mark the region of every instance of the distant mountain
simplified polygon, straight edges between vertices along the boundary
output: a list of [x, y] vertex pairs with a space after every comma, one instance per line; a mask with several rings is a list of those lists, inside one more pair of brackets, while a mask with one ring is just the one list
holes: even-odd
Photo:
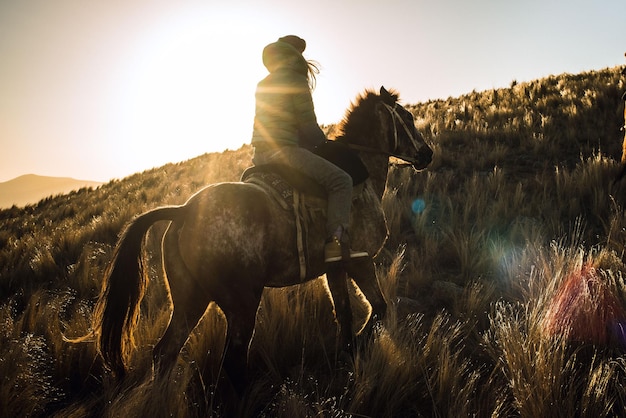
[[54, 195], [62, 194], [85, 187], [96, 187], [103, 184], [99, 182], [83, 180], [77, 180], [72, 178], [39, 176], [32, 174], [27, 174], [5, 182], [0, 182], [0, 208], [8, 208], [14, 205], [23, 206], [36, 203], [45, 198]]

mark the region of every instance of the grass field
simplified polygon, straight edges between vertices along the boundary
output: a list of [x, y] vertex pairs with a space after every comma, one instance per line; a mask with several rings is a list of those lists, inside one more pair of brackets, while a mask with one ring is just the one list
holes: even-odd
[[[336, 327], [323, 278], [298, 287], [266, 290], [262, 301], [250, 354], [251, 371], [255, 377], [237, 408], [241, 416], [292, 417], [612, 417], [626, 412], [626, 257], [626, 184], [612, 184], [621, 152], [624, 80], [620, 78], [620, 67], [574, 75], [565, 74], [525, 83], [512, 82], [510, 88], [470, 93], [461, 97], [409, 105], [420, 131], [436, 152], [430, 169], [420, 173], [393, 166], [383, 201], [391, 237], [376, 261], [379, 278], [390, 307], [388, 317], [367, 337], [360, 338], [353, 360], [337, 352]], [[92, 343], [71, 344], [67, 339], [87, 334], [104, 271], [121, 228], [134, 215], [163, 204], [181, 204], [194, 192], [208, 183], [237, 180], [250, 161], [251, 148], [206, 155], [110, 182], [100, 187], [48, 198], [35, 205], [0, 210], [0, 416], [114, 417], [125, 416], [207, 417], [224, 415], [224, 401], [215, 391], [226, 324], [218, 309], [211, 304], [186, 347], [173, 375], [150, 380], [151, 350], [168, 324], [169, 310], [159, 261], [158, 242], [163, 226], [154, 227], [146, 241], [151, 280], [144, 302], [128, 378], [120, 385], [105, 371]], [[367, 307], [355, 289], [352, 300], [357, 323], [367, 319]]]

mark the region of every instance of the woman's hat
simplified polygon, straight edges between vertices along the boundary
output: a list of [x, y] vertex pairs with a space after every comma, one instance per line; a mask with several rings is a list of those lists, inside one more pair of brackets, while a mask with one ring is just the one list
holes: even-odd
[[264, 66], [271, 72], [283, 65], [285, 61], [295, 56], [301, 58], [303, 65], [303, 67], [305, 74], [307, 69], [305, 60], [302, 54], [306, 47], [306, 43], [304, 39], [294, 35], [288, 35], [277, 39], [279, 40], [266, 46], [263, 51], [262, 58]]
[[295, 35], [289, 35], [281, 37], [277, 40], [280, 42], [284, 42], [289, 44], [293, 46], [298, 52], [303, 53], [306, 47], [306, 41], [303, 39]]

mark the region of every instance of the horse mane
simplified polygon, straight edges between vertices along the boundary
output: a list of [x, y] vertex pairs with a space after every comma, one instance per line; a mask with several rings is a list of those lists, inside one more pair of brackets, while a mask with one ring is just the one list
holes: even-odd
[[343, 119], [338, 126], [339, 133], [337, 136], [337, 141], [343, 141], [347, 138], [356, 138], [369, 136], [373, 131], [377, 120], [371, 117], [375, 107], [380, 101], [392, 106], [399, 100], [399, 95], [394, 89], [387, 90], [382, 86], [379, 94], [371, 90], [366, 90], [362, 93], [352, 102]]

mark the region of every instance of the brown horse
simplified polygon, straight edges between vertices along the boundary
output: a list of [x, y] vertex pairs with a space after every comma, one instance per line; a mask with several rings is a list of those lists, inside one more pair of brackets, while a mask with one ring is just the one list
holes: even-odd
[[[308, 225], [308, 265], [306, 277], [301, 279], [295, 218], [258, 185], [242, 182], [212, 184], [193, 195], [184, 205], [157, 208], [140, 215], [130, 222], [120, 238], [103, 284], [103, 290], [94, 315], [94, 325], [99, 350], [109, 368], [119, 376], [123, 376], [133, 327], [139, 318], [139, 306], [146, 284], [142, 263], [142, 240], [152, 224], [163, 220], [171, 222], [162, 239], [163, 262], [173, 310], [169, 326], [154, 350], [154, 358], [159, 371], [170, 370], [190, 333], [212, 301], [220, 307], [227, 320], [226, 347], [224, 357], [224, 368], [234, 386], [240, 389], [245, 381], [248, 348], [254, 331], [256, 314], [264, 287], [282, 287], [298, 284], [318, 277], [326, 273], [340, 328], [341, 340], [347, 349], [352, 339], [351, 318], [346, 279], [352, 277], [372, 306], [372, 317], [383, 319], [387, 306], [379, 287], [371, 257], [365, 257], [353, 262], [326, 264], [323, 259], [325, 235], [324, 219], [317, 219]], [[385, 188], [390, 156], [395, 156], [411, 163], [415, 169], [425, 169], [431, 161], [432, 153], [415, 127], [412, 114], [397, 103], [398, 95], [381, 88], [380, 93], [368, 92], [360, 96], [342, 123], [342, 136], [336, 139], [359, 151], [370, 175], [362, 191], [354, 198], [351, 226], [353, 248], [376, 256], [386, 239], [387, 231], [381, 200]]]

